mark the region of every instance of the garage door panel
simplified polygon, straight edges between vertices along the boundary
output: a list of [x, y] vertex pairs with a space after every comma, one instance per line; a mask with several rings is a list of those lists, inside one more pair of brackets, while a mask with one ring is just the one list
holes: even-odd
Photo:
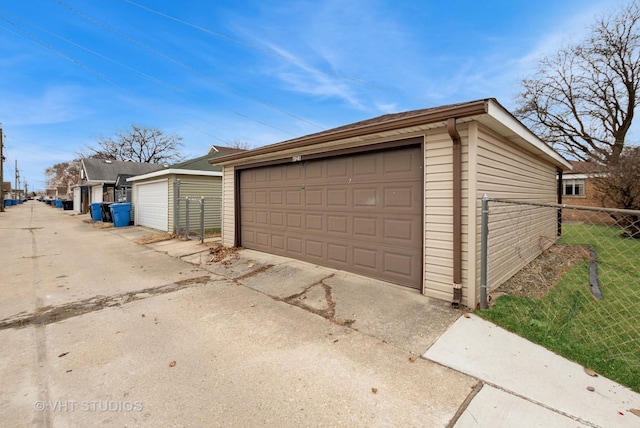
[[300, 258], [303, 254], [303, 239], [299, 237], [293, 236], [286, 236], [286, 249], [289, 253], [295, 257]]
[[344, 188], [335, 188], [327, 190], [327, 208], [332, 210], [337, 209], [344, 209], [348, 208], [347, 202], [348, 200], [348, 189]]
[[422, 152], [419, 146], [388, 151], [325, 159], [244, 170], [240, 174], [241, 199], [240, 210], [241, 246], [309, 261], [382, 279], [417, 288], [421, 285], [422, 245]]
[[324, 252], [325, 242], [317, 240], [307, 239], [305, 245], [306, 243], [305, 251], [305, 255], [312, 258], [316, 258], [320, 260], [324, 260]]
[[270, 227], [283, 227], [284, 225], [284, 213], [282, 212], [271, 212], [270, 217], [270, 224], [269, 222]]
[[323, 215], [317, 214], [305, 214], [305, 228], [312, 232], [321, 234], [325, 232], [324, 226], [325, 222], [323, 220]]
[[136, 185], [135, 217], [138, 225], [152, 228], [164, 231], [168, 231], [168, 181], [159, 181], [161, 182], [141, 183]]
[[280, 253], [283, 254], [285, 249], [285, 244], [284, 235], [274, 234], [272, 234], [271, 239], [271, 247], [282, 252]]

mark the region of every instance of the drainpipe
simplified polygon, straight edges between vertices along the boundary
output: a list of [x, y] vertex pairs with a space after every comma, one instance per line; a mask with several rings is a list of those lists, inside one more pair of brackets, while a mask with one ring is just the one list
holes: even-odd
[[447, 121], [447, 130], [452, 141], [453, 145], [453, 291], [452, 306], [457, 307], [461, 304], [462, 298], [462, 160], [461, 139], [456, 127], [456, 118], [449, 118]]
[[[562, 199], [563, 193], [563, 173], [562, 169], [557, 169], [557, 204], [562, 206], [563, 202], [563, 197]], [[560, 237], [562, 236], [562, 208], [557, 208], [557, 236]]]

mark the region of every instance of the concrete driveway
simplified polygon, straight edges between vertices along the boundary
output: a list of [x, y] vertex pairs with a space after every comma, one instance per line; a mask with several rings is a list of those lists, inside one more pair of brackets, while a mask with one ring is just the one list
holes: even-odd
[[101, 229], [79, 216], [36, 202], [29, 202], [0, 214], [0, 379], [0, 420], [4, 426], [407, 426], [443, 427], [458, 417], [478, 387], [477, 379], [419, 357], [461, 315], [446, 303], [430, 300], [410, 290], [341, 272], [247, 250], [213, 254], [207, 245], [174, 240], [140, 245], [135, 240], [155, 234], [151, 230], [135, 227]]

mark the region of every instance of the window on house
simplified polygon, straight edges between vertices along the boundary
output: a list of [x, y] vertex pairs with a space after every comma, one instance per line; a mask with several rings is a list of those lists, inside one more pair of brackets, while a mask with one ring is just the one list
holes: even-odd
[[568, 179], [563, 181], [563, 196], [585, 196], [585, 192], [584, 179]]

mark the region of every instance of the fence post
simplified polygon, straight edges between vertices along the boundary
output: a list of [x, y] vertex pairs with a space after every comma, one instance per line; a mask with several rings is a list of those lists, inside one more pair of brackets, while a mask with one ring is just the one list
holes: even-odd
[[205, 228], [204, 227], [204, 208], [205, 198], [201, 195], [200, 202], [200, 242], [203, 243], [204, 241]]
[[487, 280], [488, 258], [488, 219], [489, 215], [488, 204], [490, 199], [488, 195], [484, 194], [482, 198], [481, 232], [481, 255], [480, 278], [480, 309], [482, 310], [487, 308], [487, 295], [488, 289]]
[[180, 199], [179, 201], [180, 191], [180, 179], [177, 179], [174, 183], [173, 201], [174, 215], [174, 232], [178, 237], [180, 232], [180, 212], [179, 205]]
[[185, 237], [186, 239], [190, 239], [190, 230], [189, 219], [190, 215], [189, 208], [189, 201], [190, 203], [189, 197], [185, 197]]

